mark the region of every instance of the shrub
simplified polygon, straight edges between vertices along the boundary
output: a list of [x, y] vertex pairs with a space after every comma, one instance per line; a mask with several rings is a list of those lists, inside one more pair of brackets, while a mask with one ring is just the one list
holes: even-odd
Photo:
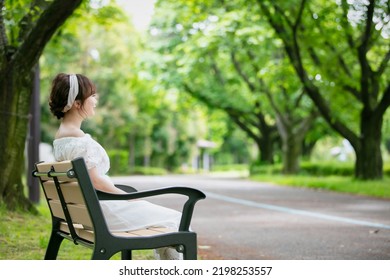
[[163, 175], [167, 174], [167, 171], [165, 169], [156, 167], [135, 167], [134, 170], [131, 171], [131, 174], [144, 175]]
[[[319, 176], [339, 175], [340, 176], [353, 176], [354, 172], [354, 167], [352, 163], [342, 163], [328, 162], [322, 163], [302, 162], [300, 166], [300, 170], [298, 174], [304, 175]], [[282, 164], [267, 165], [263, 164], [258, 165], [254, 164], [255, 165], [251, 165], [250, 170], [251, 175], [262, 174], [270, 175], [275, 174], [281, 174], [283, 169]]]
[[129, 172], [129, 163], [128, 165], [129, 157], [129, 153], [128, 151], [120, 150], [108, 150], [107, 153], [110, 159], [110, 174], [113, 175], [119, 175], [128, 174]]

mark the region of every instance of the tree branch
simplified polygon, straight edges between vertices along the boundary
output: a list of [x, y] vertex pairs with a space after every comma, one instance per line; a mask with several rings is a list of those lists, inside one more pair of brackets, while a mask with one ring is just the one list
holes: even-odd
[[347, 85], [343, 85], [342, 88], [351, 93], [355, 98], [361, 102], [362, 100], [362, 96], [360, 92], [354, 87]]
[[329, 106], [321, 94], [318, 87], [310, 80], [303, 64], [296, 35], [292, 38], [287, 37], [288, 31], [285, 27], [275, 20], [268, 7], [265, 5], [263, 0], [257, 0], [257, 2], [271, 26], [272, 26], [283, 42], [287, 54], [297, 74], [305, 88], [306, 91], [318, 109], [321, 114], [330, 125], [345, 138], [349, 140], [351, 144], [357, 149], [359, 145], [359, 140], [357, 135], [344, 124], [334, 118], [332, 114]]
[[[336, 49], [328, 40], [325, 40], [325, 41], [324, 45], [328, 47], [330, 51], [336, 55], [338, 63], [339, 63], [340, 67], [345, 73], [348, 77], [352, 77], [352, 75], [350, 71], [347, 66], [347, 64], [342, 56]], [[362, 101], [361, 96], [361, 95], [358, 90], [350, 85], [344, 85], [343, 88], [345, 89], [353, 95], [357, 100]], [[319, 66], [322, 64], [319, 59], [314, 50], [312, 47], [309, 47], [309, 52], [314, 62]], [[351, 49], [354, 49], [354, 44], [352, 40], [352, 37], [348, 37], [348, 43]], [[316, 23], [316, 27], [319, 29], [320, 33], [324, 33], [324, 32], [321, 26], [317, 20], [314, 22]], [[346, 12], [345, 10], [346, 8], [347, 10], [345, 1], [343, 1], [342, 6], [344, 12]], [[343, 27], [348, 29], [349, 25], [345, 26]], [[348, 35], [350, 35], [349, 32]]]
[[[346, 84], [345, 83], [342, 87], [345, 89], [355, 97], [358, 101], [362, 101], [362, 97], [358, 89], [350, 85]], [[309, 47], [308, 50], [309, 54], [313, 61], [315, 65], [316, 65], [320, 67], [323, 65], [312, 47]], [[347, 76], [352, 77], [351, 73], [348, 68], [343, 58], [343, 57], [338, 54], [337, 54], [339, 65], [340, 63], [340, 68], [343, 69]], [[329, 48], [332, 52], [337, 53], [336, 49], [327, 41], [325, 41], [325, 45], [329, 47]], [[329, 76], [332, 78], [338, 78], [337, 73], [335, 72], [330, 71], [332, 72], [327, 71]], [[340, 82], [344, 83], [344, 80]]]
[[188, 83], [183, 82], [182, 84], [184, 89], [192, 96], [197, 99], [201, 101], [207, 105], [208, 106], [214, 108], [219, 108], [207, 98], [204, 96], [198, 93], [194, 90], [192, 88]]
[[366, 23], [364, 31], [361, 38], [361, 43], [359, 47], [364, 54], [368, 53], [369, 48], [370, 38], [371, 38], [373, 26], [372, 27], [373, 22], [373, 18], [375, 6], [375, 0], [369, 0], [369, 4], [367, 8], [366, 19]]
[[317, 110], [313, 108], [308, 116], [302, 120], [300, 120], [300, 123], [297, 128], [296, 133], [296, 134], [304, 136], [311, 126], [318, 115], [318, 111]]
[[390, 50], [389, 50], [384, 57], [380, 64], [380, 67], [379, 65], [377, 72], [376, 70], [376, 75], [381, 76], [384, 72], [386, 68], [388, 65], [390, 58]]
[[28, 34], [32, 30], [33, 26], [33, 19], [39, 11], [44, 11], [48, 6], [49, 5], [47, 1], [43, 0], [35, 0], [30, 3], [30, 6], [29, 10], [19, 22], [19, 34], [18, 38], [19, 42], [23, 42]]
[[31, 69], [37, 62], [45, 46], [57, 30], [74, 11], [80, 4], [83, 0], [70, 0], [66, 1], [60, 0], [54, 0], [44, 11], [30, 31], [25, 35], [25, 39], [14, 55], [14, 62], [17, 64], [24, 64], [23, 69]]
[[389, 83], [384, 91], [382, 98], [377, 107], [376, 112], [381, 115], [383, 115], [388, 108], [390, 104], [390, 85]]
[[262, 90], [266, 95], [272, 107], [276, 114], [276, 115], [285, 126], [288, 126], [288, 122], [284, 115], [279, 109], [270, 91], [263, 81], [263, 79], [259, 79], [259, 82], [261, 86]]
[[211, 66], [215, 73], [220, 84], [223, 86], [227, 83], [226, 82], [222, 74], [222, 73], [219, 68], [212, 55], [210, 53], [211, 62]]
[[232, 51], [231, 50], [230, 55], [231, 59], [233, 63], [234, 67], [239, 75], [240, 75], [245, 82], [248, 86], [251, 92], [255, 92], [256, 90], [256, 89], [255, 85], [251, 82], [249, 78], [244, 72], [241, 66], [236, 57], [235, 53]]
[[186, 92], [188, 92], [190, 95], [204, 103], [208, 106], [213, 108], [217, 108], [226, 112], [229, 116], [247, 135], [257, 141], [258, 141], [262, 138], [252, 130], [249, 126], [258, 127], [258, 124], [254, 121], [247, 118], [247, 112], [244, 112], [232, 107], [223, 107], [219, 104], [215, 104], [209, 99], [205, 96], [196, 92], [188, 83], [183, 82], [183, 86]]
[[257, 142], [261, 141], [261, 136], [252, 131], [244, 122], [240, 120], [240, 116], [235, 114], [231, 114], [230, 112], [227, 112], [230, 117], [233, 121], [235, 123], [251, 138], [255, 140]]
[[300, 24], [302, 19], [303, 12], [306, 4], [306, 0], [302, 0], [300, 5], [299, 10], [297, 17], [293, 26], [293, 31], [294, 37], [296, 36], [299, 29]]
[[[360, 44], [358, 47], [358, 56], [360, 64], [361, 70], [361, 76], [360, 80], [362, 96], [364, 104], [369, 105], [370, 103], [370, 96], [369, 92], [370, 82], [373, 76], [373, 72], [369, 64], [367, 57], [367, 53], [369, 50], [369, 42], [371, 37], [372, 31], [372, 22], [374, 11], [375, 4], [375, 0], [370, 0], [369, 7], [368, 5], [366, 16], [366, 22], [365, 29], [362, 35]], [[372, 95], [371, 98], [372, 100]]]

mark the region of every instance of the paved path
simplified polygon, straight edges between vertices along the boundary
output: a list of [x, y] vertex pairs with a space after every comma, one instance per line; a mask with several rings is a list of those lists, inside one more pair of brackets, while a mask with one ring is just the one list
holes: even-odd
[[[192, 224], [193, 229], [198, 233], [199, 254], [204, 259], [255, 259], [298, 260], [312, 259], [327, 260], [371, 260], [390, 260], [390, 200], [379, 199], [298, 188], [284, 187], [242, 179], [225, 177], [197, 176], [175, 175], [177, 176], [145, 176], [115, 177], [113, 181], [134, 186], [140, 190], [172, 185], [182, 185], [198, 188], [206, 193], [207, 198], [197, 204]], [[181, 201], [172, 196], [152, 201], [178, 209]]]

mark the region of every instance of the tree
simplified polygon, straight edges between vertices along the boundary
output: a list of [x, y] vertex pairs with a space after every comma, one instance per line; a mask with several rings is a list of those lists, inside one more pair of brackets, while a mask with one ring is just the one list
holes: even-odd
[[[302, 86], [285, 55], [279, 39], [275, 38], [266, 21], [259, 17], [258, 13], [241, 5], [243, 1], [214, 1], [208, 2], [199, 0], [184, 8], [176, 1], [162, 1], [156, 13], [154, 31], [161, 43], [160, 53], [170, 58], [164, 69], [164, 73], [170, 73], [170, 81], [176, 82], [178, 87], [204, 103], [211, 108], [223, 110], [258, 146], [261, 162], [273, 163], [274, 147], [281, 138], [283, 149], [284, 173], [294, 173], [298, 171], [303, 142], [316, 114], [309, 98], [303, 94]], [[166, 10], [175, 10], [175, 15], [166, 16]]]
[[381, 179], [383, 175], [383, 163], [380, 145], [381, 146], [383, 117], [390, 104], [390, 87], [389, 74], [390, 46], [388, 39], [390, 35], [389, 26], [389, 5], [387, 0], [353, 1], [309, 1], [303, 0], [286, 2], [256, 0], [262, 13], [267, 19], [277, 35], [282, 41], [286, 52], [309, 97], [311, 98], [321, 114], [331, 127], [350, 142], [356, 152], [355, 177], [361, 179]]
[[60, 0], [48, 1], [39, 0], [31, 1], [8, 1], [0, 0], [0, 111], [2, 120], [0, 126], [2, 133], [0, 140], [0, 149], [2, 153], [0, 160], [0, 200], [10, 209], [20, 208], [25, 209], [31, 209], [31, 204], [24, 195], [22, 177], [24, 171], [23, 162], [29, 115], [29, 107], [32, 85], [33, 70], [45, 46], [58, 29], [80, 4], [83, 0], [74, 0], [64, 1]]
[[[262, 106], [263, 111], [265, 110], [274, 117], [279, 136], [282, 143], [282, 150], [283, 172], [286, 174], [293, 174], [298, 172], [300, 167], [299, 164], [303, 146], [304, 140], [308, 132], [312, 127], [317, 115], [316, 111], [313, 107], [312, 102], [305, 96], [300, 84], [293, 72], [291, 65], [286, 61], [285, 56], [281, 52], [277, 41], [267, 35], [268, 32], [260, 31], [265, 29], [263, 26], [251, 32], [246, 28], [246, 37], [235, 35], [240, 38], [240, 42], [233, 52], [231, 52], [231, 59], [238, 74], [246, 84], [251, 92], [258, 98], [265, 96], [270, 106]], [[254, 43], [256, 37], [262, 37], [261, 43]], [[240, 29], [234, 33], [244, 33]], [[252, 40], [252, 44], [249, 46], [247, 42]]]
[[[157, 65], [166, 78], [163, 82], [170, 87], [175, 87], [183, 93], [189, 94], [211, 108], [224, 111], [235, 124], [242, 130], [255, 142], [260, 152], [259, 157], [260, 162], [272, 163], [275, 143], [278, 137], [275, 125], [270, 119], [262, 101], [255, 93], [251, 92], [237, 74], [230, 57], [234, 50], [229, 51], [229, 47], [238, 47], [228, 43], [237, 18], [238, 12], [231, 12], [222, 23], [213, 21], [211, 17], [223, 16], [224, 10], [211, 10], [212, 2], [196, 1], [185, 7], [176, 1], [161, 1], [157, 8], [152, 29], [152, 39], [156, 45], [155, 50], [166, 59]], [[216, 32], [212, 34], [206, 34], [205, 29], [210, 28]], [[217, 11], [217, 15], [210, 13]]]

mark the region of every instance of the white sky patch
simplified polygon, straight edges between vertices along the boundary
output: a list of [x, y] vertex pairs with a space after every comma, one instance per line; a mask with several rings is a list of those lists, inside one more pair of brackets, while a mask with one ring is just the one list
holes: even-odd
[[136, 29], [141, 30], [146, 30], [149, 26], [154, 10], [154, 6], [155, 0], [116, 0], [118, 4], [119, 5], [124, 8], [125, 11], [130, 14], [131, 18], [132, 16], [133, 23]]

